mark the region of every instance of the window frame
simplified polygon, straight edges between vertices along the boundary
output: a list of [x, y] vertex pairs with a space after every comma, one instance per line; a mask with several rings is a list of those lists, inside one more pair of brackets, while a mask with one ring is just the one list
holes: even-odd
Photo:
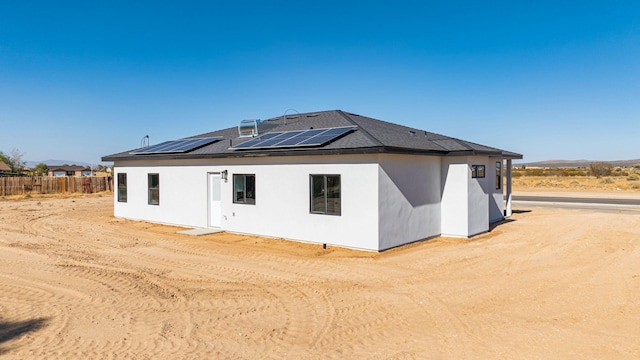
[[[341, 216], [342, 183], [340, 174], [309, 174], [309, 181], [310, 186], [309, 191], [309, 210], [311, 214]], [[323, 210], [314, 210], [314, 178], [322, 176], [322, 188], [324, 204]], [[333, 211], [330, 212], [329, 199], [337, 199], [334, 197], [329, 197], [329, 192], [327, 191], [328, 185], [328, 177], [337, 178], [338, 188], [337, 206], [333, 205]]]
[[[256, 205], [256, 189], [255, 191], [256, 183], [256, 174], [232, 174], [233, 181], [232, 188], [232, 199], [233, 203], [238, 204], [243, 204]], [[253, 189], [252, 197], [248, 197], [247, 180], [249, 177], [253, 178]], [[236, 186], [237, 178], [242, 178], [242, 198], [238, 197], [238, 193], [236, 190]]]
[[486, 170], [485, 165], [471, 165], [471, 172], [472, 178], [485, 178], [486, 172]]
[[496, 164], [496, 190], [498, 190], [502, 189], [502, 161], [497, 161]]
[[[160, 190], [159, 177], [159, 173], [148, 173], [148, 205], [159, 205], [160, 203]], [[152, 187], [152, 180], [153, 176], [157, 178], [157, 185]], [[155, 193], [155, 199], [153, 195], [153, 194]]]
[[[118, 173], [117, 176], [117, 201], [120, 202], [126, 203], [127, 201], [127, 173]], [[124, 197], [122, 196], [122, 192], [124, 192]]]

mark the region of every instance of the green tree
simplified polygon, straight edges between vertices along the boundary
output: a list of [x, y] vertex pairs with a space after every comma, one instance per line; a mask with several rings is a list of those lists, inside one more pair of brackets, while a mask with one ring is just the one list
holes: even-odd
[[22, 160], [23, 155], [19, 150], [14, 148], [11, 153], [7, 155], [0, 151], [0, 161], [4, 162], [11, 168], [11, 172], [15, 174], [22, 174], [23, 170], [25, 166], [26, 162]]
[[8, 158], [1, 150], [0, 153], [0, 162], [2, 162], [10, 166], [10, 163]]
[[613, 165], [609, 163], [605, 162], [595, 162], [590, 164], [590, 171], [592, 175], [597, 177], [598, 178], [599, 178], [603, 176], [610, 176], [613, 170]]
[[43, 176], [48, 174], [49, 169], [47, 165], [43, 163], [40, 163], [36, 165], [33, 170], [36, 176]]

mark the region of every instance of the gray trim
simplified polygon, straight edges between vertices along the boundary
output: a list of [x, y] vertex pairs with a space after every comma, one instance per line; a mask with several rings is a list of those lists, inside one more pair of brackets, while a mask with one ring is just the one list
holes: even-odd
[[130, 155], [128, 156], [104, 156], [101, 161], [110, 161], [133, 160], [137, 161], [156, 160], [206, 159], [233, 158], [271, 157], [286, 156], [301, 156], [336, 155], [359, 154], [377, 154], [381, 153], [394, 154], [426, 155], [441, 156], [485, 156], [508, 159], [522, 159], [522, 155], [517, 156], [508, 156], [502, 152], [472, 151], [452, 151], [452, 152], [404, 148], [386, 147], [381, 147], [362, 148], [344, 149], [324, 149], [286, 150], [276, 151], [276, 150], [256, 152], [254, 151], [232, 152], [212, 154], [150, 155], [142, 157]]

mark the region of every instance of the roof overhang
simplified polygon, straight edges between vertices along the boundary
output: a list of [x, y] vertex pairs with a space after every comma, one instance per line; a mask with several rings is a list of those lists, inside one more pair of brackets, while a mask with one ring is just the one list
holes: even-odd
[[381, 154], [379, 153], [422, 155], [431, 156], [485, 156], [498, 158], [517, 159], [522, 159], [522, 155], [510, 152], [502, 151], [463, 151], [447, 152], [439, 150], [433, 150], [378, 146], [380, 147], [349, 148], [331, 149], [322, 148], [314, 149], [285, 149], [262, 151], [237, 151], [213, 154], [155, 154], [143, 155], [121, 154], [102, 157], [101, 161], [138, 161], [169, 160], [204, 159], [239, 158], [273, 157], [284, 156], [311, 156], [334, 155], [365, 154]]

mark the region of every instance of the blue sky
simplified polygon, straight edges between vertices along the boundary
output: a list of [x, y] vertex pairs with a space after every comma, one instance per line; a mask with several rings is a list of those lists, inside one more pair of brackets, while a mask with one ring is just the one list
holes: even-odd
[[138, 147], [142, 137], [149, 134], [152, 144], [233, 126], [243, 119], [279, 117], [290, 107], [300, 112], [339, 109], [525, 154], [525, 161], [556, 159], [640, 159], [640, 1], [590, 1], [484, 2], [470, 1], [406, 2], [338, 1], [304, 2], [203, 1], [161, 2], [104, 1], [100, 2], [0, 1], [0, 149], [6, 153], [17, 147], [28, 160], [64, 159], [97, 163], [102, 156]]

